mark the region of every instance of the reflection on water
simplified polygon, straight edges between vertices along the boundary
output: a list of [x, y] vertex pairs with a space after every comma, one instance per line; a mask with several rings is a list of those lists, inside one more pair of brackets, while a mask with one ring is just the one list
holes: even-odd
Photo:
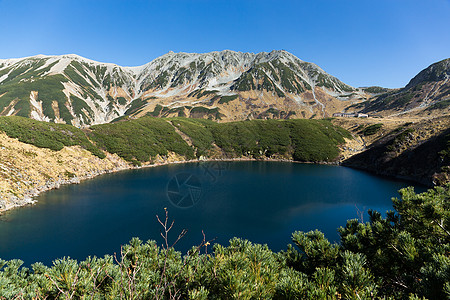
[[215, 242], [225, 244], [234, 236], [245, 238], [257, 243], [267, 243], [271, 249], [277, 251], [285, 248], [295, 230], [309, 231], [317, 228], [324, 232], [329, 239], [338, 241], [337, 227], [344, 226], [347, 219], [358, 218], [358, 211], [365, 211], [369, 208], [383, 212], [392, 208], [390, 198], [398, 195], [397, 190], [410, 184], [405, 182], [389, 180], [344, 167], [274, 162], [203, 162], [127, 171], [101, 176], [77, 185], [65, 186], [58, 190], [47, 192], [38, 197], [38, 204], [8, 212], [0, 218], [0, 257], [4, 259], [21, 258], [27, 265], [39, 260], [49, 265], [56, 258], [67, 256], [81, 260], [90, 255], [102, 256], [118, 251], [120, 246], [136, 236], [144, 240], [153, 239], [161, 243], [156, 215], [163, 216], [165, 206], [169, 211], [169, 216], [176, 221], [172, 233], [173, 240], [184, 227], [189, 232], [176, 248], [185, 251], [202, 240], [202, 229], [206, 234], [207, 239], [216, 238]]

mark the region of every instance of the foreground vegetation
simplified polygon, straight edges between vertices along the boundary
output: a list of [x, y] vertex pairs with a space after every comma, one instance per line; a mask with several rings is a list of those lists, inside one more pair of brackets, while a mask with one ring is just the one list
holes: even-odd
[[436, 188], [421, 194], [415, 194], [412, 188], [400, 190], [401, 198], [393, 200], [395, 210], [387, 213], [385, 218], [375, 211], [369, 211], [370, 221], [365, 223], [350, 219], [339, 231], [341, 239], [339, 244], [331, 244], [320, 231], [292, 233], [292, 243], [285, 251], [275, 253], [266, 246], [235, 238], [226, 246], [215, 244], [211, 253], [206, 238], [184, 256], [169, 244], [171, 224], [166, 210], [166, 219], [158, 220], [162, 226], [163, 243], [160, 248], [154, 240], [144, 243], [136, 238], [123, 247], [120, 254], [101, 258], [91, 257], [81, 262], [66, 258], [54, 261], [51, 267], [38, 263], [33, 264], [30, 269], [22, 267], [21, 260], [0, 261], [0, 299], [425, 299], [445, 299], [450, 297], [450, 186]]

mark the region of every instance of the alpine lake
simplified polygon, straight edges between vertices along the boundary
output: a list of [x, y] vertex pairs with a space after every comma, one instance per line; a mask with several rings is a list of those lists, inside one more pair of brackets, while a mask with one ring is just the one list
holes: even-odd
[[[173, 243], [184, 228], [188, 233], [173, 247], [183, 253], [202, 242], [204, 233], [207, 240], [224, 245], [233, 237], [247, 239], [252, 242], [266, 244], [274, 251], [284, 250], [291, 241], [293, 231], [321, 230], [330, 241], [339, 241], [338, 228], [345, 225], [347, 219], [369, 220], [367, 209], [377, 210], [385, 216], [386, 210], [392, 210], [391, 197], [399, 197], [398, 190], [414, 184], [408, 182], [378, 177], [365, 172], [338, 166], [282, 162], [242, 161], [234, 162], [210, 161], [205, 162], [177, 164], [123, 171], [100, 176], [77, 184], [63, 186], [59, 189], [43, 193], [36, 198], [37, 204], [12, 210], [0, 215], [0, 258], [7, 260], [19, 258], [28, 266], [38, 261], [50, 266], [53, 260], [64, 257], [82, 260], [89, 256], [120, 253], [120, 246], [129, 242], [131, 238], [137, 237], [144, 241], [151, 239], [162, 245], [161, 226], [156, 219], [157, 214], [163, 222], [166, 208], [170, 222], [175, 221], [169, 235], [169, 243]], [[424, 191], [425, 187], [415, 185], [416, 192]]]

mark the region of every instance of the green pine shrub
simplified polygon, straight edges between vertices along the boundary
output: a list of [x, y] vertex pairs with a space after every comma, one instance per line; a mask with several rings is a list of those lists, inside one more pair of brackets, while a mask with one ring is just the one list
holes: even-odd
[[[162, 248], [154, 241], [143, 242], [136, 237], [122, 247], [119, 255], [107, 255], [102, 258], [90, 257], [81, 262], [68, 258], [56, 259], [50, 267], [37, 262], [29, 268], [23, 267], [23, 262], [17, 259], [8, 261], [0, 260], [0, 299], [324, 299], [448, 299], [450, 295], [450, 216], [449, 211], [450, 185], [433, 189], [416, 195], [411, 187], [400, 191], [401, 199], [393, 199], [394, 209], [384, 218], [378, 213], [370, 211], [370, 222], [364, 223], [351, 219], [339, 230], [341, 239], [339, 244], [331, 244], [320, 231], [294, 232], [292, 239], [293, 243], [286, 251], [274, 252], [265, 245], [256, 244], [235, 237], [226, 245], [215, 244], [212, 252], [207, 252], [206, 248], [209, 244], [206, 239], [183, 255], [167, 242], [170, 231], [167, 209], [165, 221], [161, 221], [163, 237]], [[178, 236], [183, 237], [184, 231]]]

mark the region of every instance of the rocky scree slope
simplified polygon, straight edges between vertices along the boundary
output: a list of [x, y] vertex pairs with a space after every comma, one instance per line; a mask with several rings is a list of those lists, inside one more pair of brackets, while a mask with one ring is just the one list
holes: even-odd
[[176, 53], [170, 52], [141, 67], [123, 67], [111, 64], [97, 62], [75, 55], [47, 56], [41, 55], [25, 58], [0, 60], [0, 115], [16, 115], [46, 121], [64, 123], [81, 126], [105, 123], [124, 116], [140, 117], [144, 115], [161, 116], [182, 116], [229, 120], [240, 120], [258, 118], [288, 118], [325, 117], [367, 97], [367, 93], [347, 85], [330, 75], [314, 64], [303, 61], [285, 51], [262, 52], [257, 54], [226, 51], [199, 54], [193, 53]]

